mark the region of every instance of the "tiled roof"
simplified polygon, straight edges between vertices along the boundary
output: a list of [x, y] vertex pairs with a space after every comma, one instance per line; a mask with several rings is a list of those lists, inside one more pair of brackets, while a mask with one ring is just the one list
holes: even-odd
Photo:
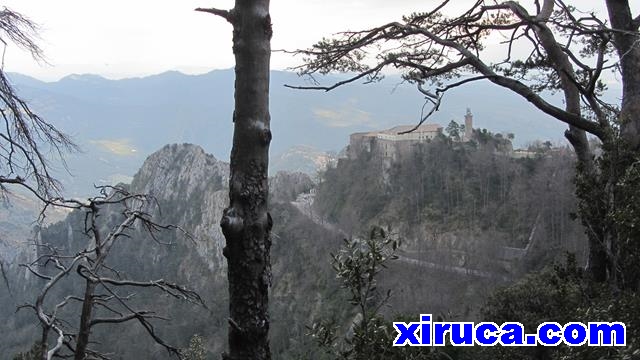
[[[426, 132], [428, 133], [437, 132], [442, 129], [442, 125], [432, 123], [426, 124], [422, 123], [417, 129], [413, 131], [417, 133], [422, 133]], [[396, 134], [414, 129], [416, 125], [400, 125], [387, 130], [381, 131], [381, 133], [392, 134]]]
[[[354, 133], [350, 136], [362, 137], [369, 136], [375, 136], [379, 134], [383, 134], [396, 135], [399, 133], [406, 132], [413, 129], [416, 125], [400, 125], [389, 129], [380, 131]], [[442, 128], [442, 126], [438, 124], [430, 123], [428, 124], [422, 124], [415, 130], [412, 132], [419, 133], [431, 133], [440, 131]]]

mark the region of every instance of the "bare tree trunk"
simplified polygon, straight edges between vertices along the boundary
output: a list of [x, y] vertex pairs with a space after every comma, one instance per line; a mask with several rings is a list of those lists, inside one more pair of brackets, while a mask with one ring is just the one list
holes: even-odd
[[41, 360], [47, 360], [48, 342], [48, 340], [49, 328], [48, 328], [44, 326], [42, 328], [42, 334], [40, 342], [40, 350], [38, 354]]
[[88, 280], [87, 279], [81, 313], [80, 324], [76, 341], [76, 345], [74, 357], [74, 360], [84, 360], [86, 356], [86, 351], [89, 343], [93, 304], [93, 297], [95, 290], [96, 284]]
[[271, 280], [270, 257], [270, 232], [272, 221], [268, 211], [268, 152], [271, 139], [269, 107], [270, 43], [272, 32], [269, 10], [269, 0], [236, 0], [235, 8], [230, 11], [215, 9], [196, 9], [223, 17], [233, 25], [233, 50], [236, 62], [235, 73], [235, 107], [233, 119], [235, 123], [230, 165], [230, 205], [225, 210], [220, 224], [226, 240], [226, 246], [223, 252], [228, 261], [228, 273], [230, 304], [229, 353], [222, 356], [226, 359], [239, 360], [271, 359], [268, 337], [269, 324], [268, 309], [268, 291]]

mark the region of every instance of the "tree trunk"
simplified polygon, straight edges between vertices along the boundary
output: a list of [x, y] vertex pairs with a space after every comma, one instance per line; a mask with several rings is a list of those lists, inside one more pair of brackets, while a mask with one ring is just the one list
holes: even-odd
[[96, 284], [86, 280], [86, 284], [80, 320], [80, 326], [78, 332], [78, 336], [76, 340], [76, 345], [74, 357], [74, 360], [84, 360], [85, 358], [90, 335], [90, 324], [92, 316], [93, 304], [93, 296], [96, 288]]
[[637, 246], [629, 246], [636, 241], [638, 233], [633, 224], [626, 224], [617, 219], [621, 213], [627, 213], [635, 208], [634, 200], [630, 200], [628, 185], [625, 176], [636, 160], [640, 149], [640, 88], [640, 48], [638, 44], [638, 29], [640, 24], [638, 19], [634, 19], [630, 9], [628, 0], [605, 0], [613, 32], [613, 44], [618, 54], [622, 85], [622, 99], [619, 117], [620, 131], [620, 139], [613, 144], [603, 144], [604, 151], [601, 172], [604, 179], [601, 183], [606, 201], [607, 213], [603, 214], [605, 221], [601, 251], [607, 254], [610, 260], [607, 264], [609, 282], [619, 288], [637, 290], [638, 284]]
[[233, 118], [235, 124], [230, 165], [230, 206], [224, 210], [221, 226], [226, 239], [224, 254], [228, 261], [228, 273], [230, 304], [229, 353], [224, 355], [225, 359], [271, 359], [268, 338], [269, 323], [268, 310], [268, 291], [271, 280], [270, 257], [270, 232], [272, 221], [268, 211], [268, 153], [271, 137], [269, 108], [270, 40], [272, 33], [269, 11], [269, 0], [237, 0], [234, 8], [225, 17], [233, 24], [233, 50], [236, 62], [235, 73], [235, 108]]
[[[591, 230], [586, 233], [589, 240], [588, 271], [590, 275], [595, 281], [602, 282], [607, 280], [610, 267], [610, 260], [605, 247], [610, 241], [607, 221], [602, 221], [605, 219], [608, 206], [607, 201], [598, 201], [599, 206], [594, 206], [593, 199], [583, 198], [593, 196], [593, 191], [604, 190], [591, 185], [597, 183], [598, 173], [595, 167], [593, 155], [589, 145], [585, 131], [574, 126], [569, 126], [564, 135], [574, 148], [578, 162], [576, 180], [578, 188], [583, 187], [590, 187], [590, 191], [578, 191], [577, 195], [582, 202], [589, 205], [580, 212], [583, 223], [588, 225]], [[565, 103], [565, 110], [570, 113], [581, 116], [581, 105], [580, 92], [573, 79], [577, 78], [572, 64], [555, 37], [552, 31], [544, 24], [538, 24], [534, 29], [540, 41], [561, 81]], [[544, 16], [546, 21], [552, 12], [554, 7], [554, 0], [546, 0], [539, 16]], [[606, 197], [606, 191], [601, 196]]]
[[43, 326], [42, 329], [42, 333], [40, 345], [40, 350], [38, 354], [37, 355], [39, 356], [40, 360], [47, 360], [48, 342], [48, 335], [50, 330], [51, 329]]
[[640, 69], [640, 46], [638, 46], [638, 30], [639, 24], [634, 19], [630, 9], [628, 0], [607, 0], [606, 3], [608, 10], [612, 28], [618, 30], [614, 35], [614, 42], [620, 61], [620, 67], [623, 89], [620, 118], [621, 128], [621, 135], [631, 150], [636, 151], [640, 149]]

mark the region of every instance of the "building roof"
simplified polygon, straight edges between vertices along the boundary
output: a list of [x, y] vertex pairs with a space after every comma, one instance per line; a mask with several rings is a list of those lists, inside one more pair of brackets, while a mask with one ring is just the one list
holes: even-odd
[[[430, 123], [428, 124], [423, 123], [415, 130], [412, 132], [419, 133], [431, 133], [440, 131], [442, 129], [442, 125]], [[392, 134], [396, 134], [409, 131], [415, 128], [416, 125], [399, 125], [401, 126], [396, 126], [387, 130], [381, 131], [381, 133]]]
[[[399, 125], [386, 130], [379, 131], [365, 132], [354, 133], [350, 135], [356, 137], [375, 136], [381, 134], [397, 135], [397, 134], [409, 131], [415, 128], [416, 125]], [[432, 133], [441, 131], [442, 126], [438, 124], [428, 123], [430, 124], [422, 124], [415, 130], [411, 133]]]

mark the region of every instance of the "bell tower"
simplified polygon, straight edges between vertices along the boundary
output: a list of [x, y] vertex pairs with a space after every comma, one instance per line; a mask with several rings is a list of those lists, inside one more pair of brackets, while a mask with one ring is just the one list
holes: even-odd
[[467, 108], [467, 110], [465, 116], [465, 124], [464, 141], [470, 141], [472, 137], [473, 131], [473, 115], [471, 112], [470, 108]]

